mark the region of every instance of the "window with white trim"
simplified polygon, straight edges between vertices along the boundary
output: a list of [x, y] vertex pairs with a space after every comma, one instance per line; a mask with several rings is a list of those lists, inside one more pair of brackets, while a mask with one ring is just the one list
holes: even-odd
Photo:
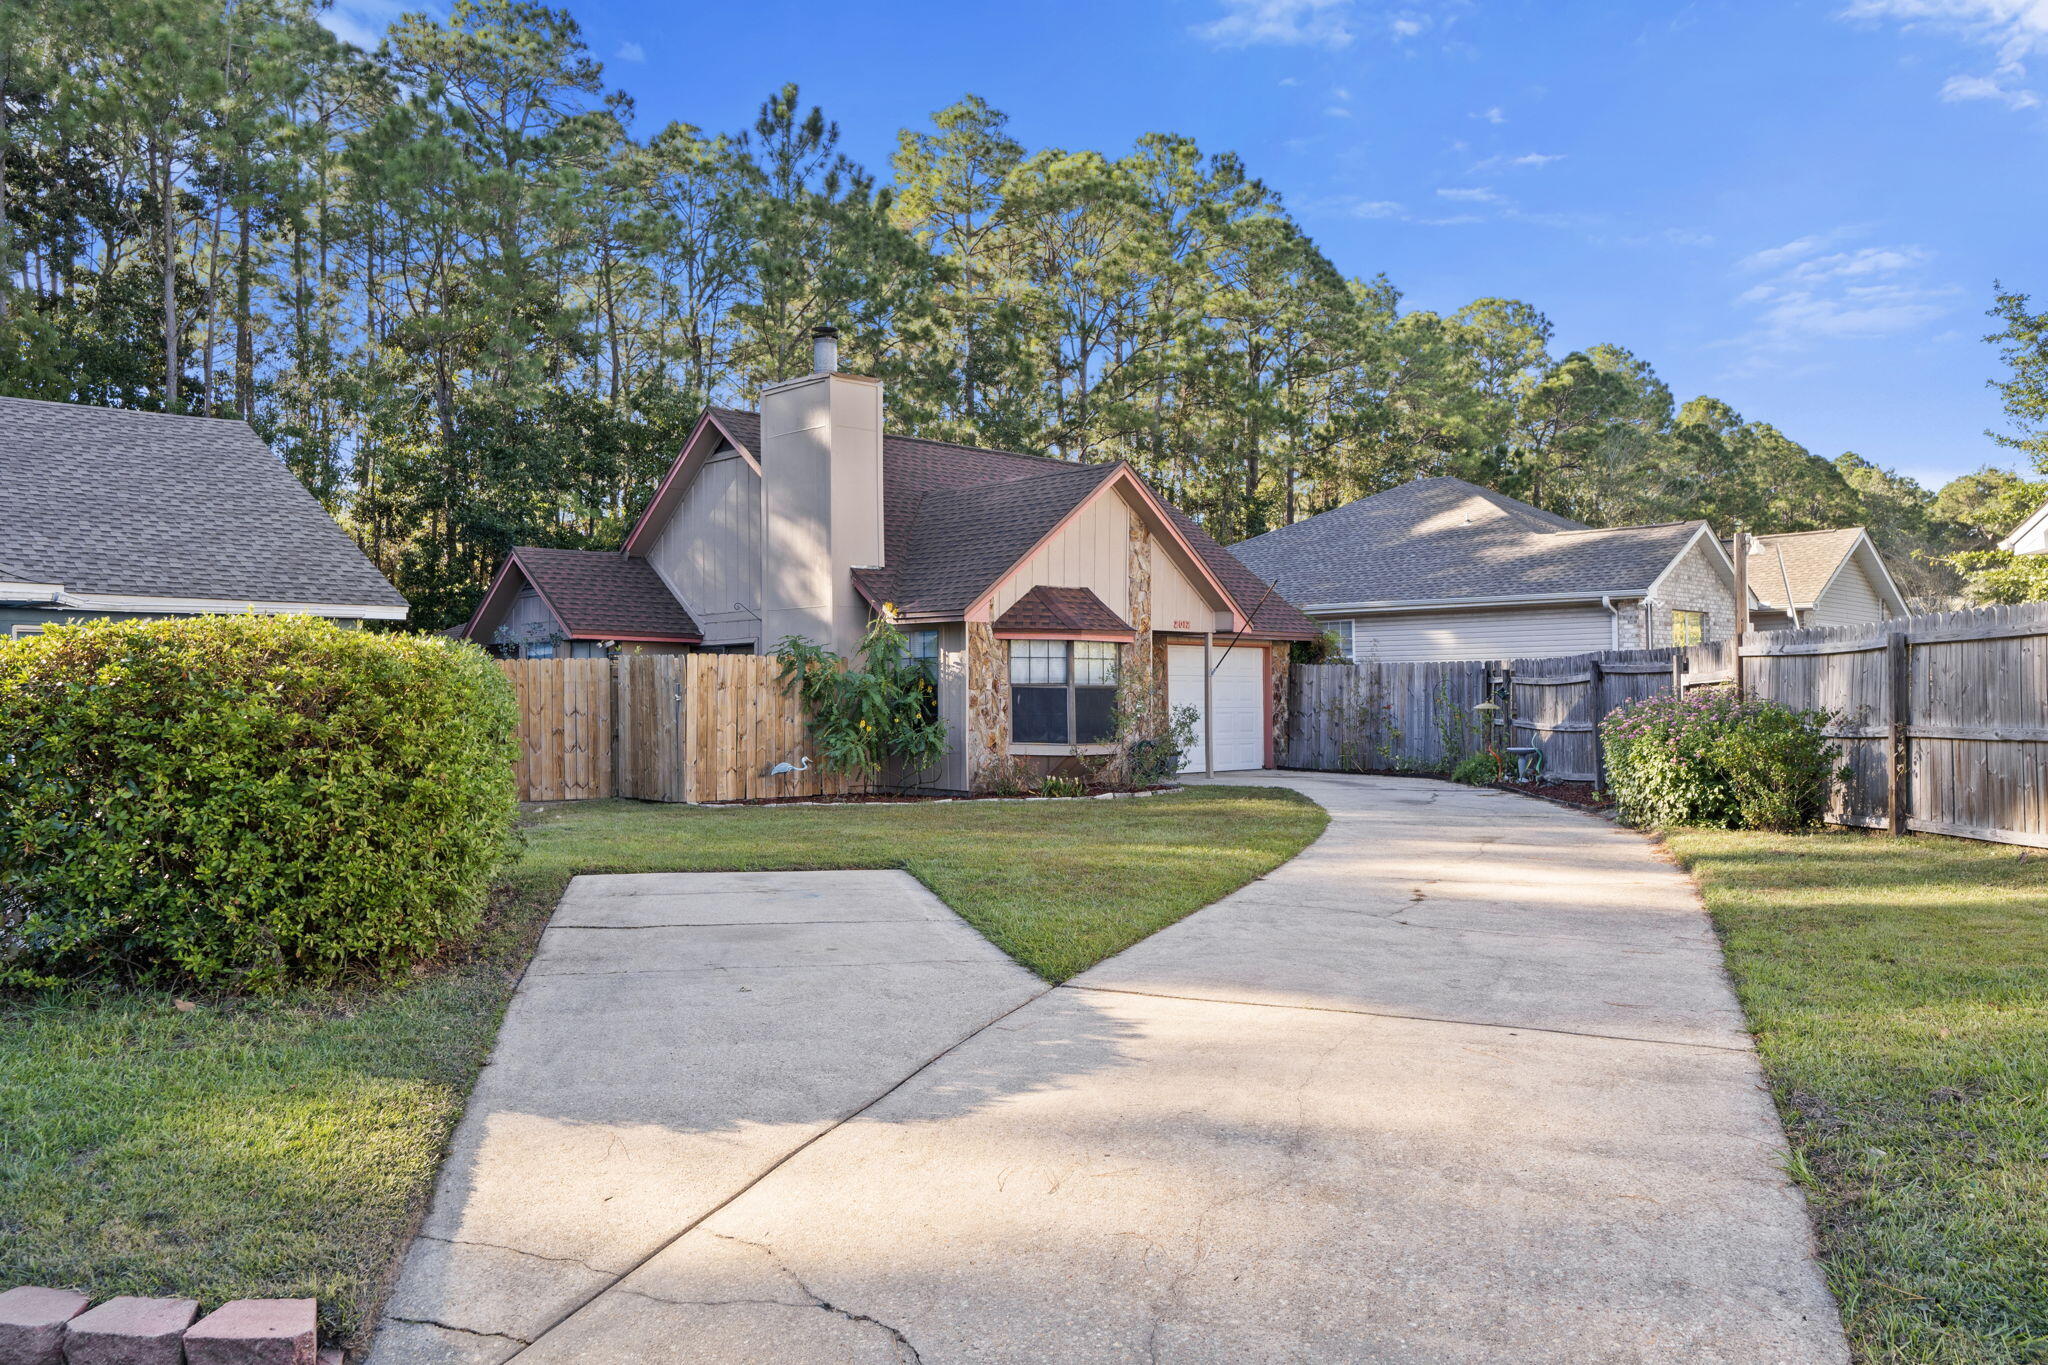
[[1707, 617], [1705, 611], [1674, 609], [1672, 613], [1672, 644], [1681, 646], [1704, 643]]
[[24, 638], [39, 635], [44, 632], [44, 626], [37, 624], [17, 624], [11, 627], [11, 638]]
[[1114, 642], [1018, 639], [1008, 642], [1013, 742], [1032, 744], [1103, 744], [1113, 739], [1118, 647]]
[[1354, 645], [1355, 621], [1351, 619], [1341, 619], [1322, 622], [1326, 631], [1336, 639], [1338, 655], [1343, 661], [1355, 661]]

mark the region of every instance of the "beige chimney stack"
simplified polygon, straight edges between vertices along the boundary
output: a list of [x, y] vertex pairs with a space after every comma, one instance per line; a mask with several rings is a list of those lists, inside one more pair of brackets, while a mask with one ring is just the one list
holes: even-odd
[[762, 612], [765, 647], [794, 634], [850, 655], [865, 630], [869, 607], [852, 584], [851, 569], [883, 564], [883, 387], [879, 380], [839, 373], [836, 330], [826, 325], [813, 331], [813, 375], [768, 386], [760, 397], [764, 546]]

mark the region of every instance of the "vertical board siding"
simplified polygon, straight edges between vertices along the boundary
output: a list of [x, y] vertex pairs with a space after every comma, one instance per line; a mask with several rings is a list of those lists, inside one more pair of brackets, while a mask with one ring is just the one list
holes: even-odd
[[[1441, 770], [1448, 766], [1440, 727], [1446, 695], [1466, 711], [1483, 698], [1489, 676], [1508, 677], [1513, 742], [1542, 750], [1547, 775], [1563, 780], [1599, 782], [1595, 724], [1630, 699], [1671, 692], [1675, 675], [1687, 690], [1740, 682], [1748, 695], [1829, 714], [1826, 729], [1849, 771], [1833, 794], [1826, 818], [1833, 823], [1882, 829], [1892, 827], [1894, 757], [1903, 758], [1902, 829], [2048, 848], [2048, 602], [1915, 616], [1839, 627], [1808, 627], [1683, 648], [1610, 650], [1554, 657], [1438, 664], [1373, 663], [1297, 667], [1291, 684], [1284, 766], [1315, 770]], [[1894, 698], [1892, 640], [1904, 640], [1902, 697]]]
[[[513, 771], [521, 801], [585, 800], [616, 796], [647, 801], [696, 803], [845, 794], [858, 786], [850, 779], [825, 775], [817, 766], [801, 702], [782, 688], [776, 659], [752, 654], [630, 655], [619, 659], [504, 660], [499, 664], [513, 685], [519, 714], [518, 751]], [[806, 754], [814, 760], [809, 770], [770, 777], [767, 770], [782, 761], [800, 764]]]

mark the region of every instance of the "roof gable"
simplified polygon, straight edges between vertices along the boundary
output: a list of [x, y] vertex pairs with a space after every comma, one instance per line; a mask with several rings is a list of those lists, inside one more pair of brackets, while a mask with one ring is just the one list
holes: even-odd
[[8, 564], [17, 580], [61, 584], [67, 592], [103, 596], [375, 608], [375, 616], [403, 616], [407, 603], [273, 452], [244, 422], [0, 397], [0, 506], [8, 509], [4, 533]]
[[1849, 527], [1814, 531], [1751, 536], [1752, 551], [1746, 573], [1752, 593], [1762, 605], [1775, 609], [1807, 609], [1819, 602], [1852, 561], [1860, 563], [1873, 591], [1889, 609], [1900, 614], [1906, 610], [1904, 599], [1864, 527]]
[[1083, 587], [1060, 587], [1041, 585], [1030, 589], [994, 622], [994, 631], [999, 637], [1011, 634], [1073, 636], [1078, 634], [1119, 636], [1128, 639], [1135, 634], [1134, 629], [1090, 589]]

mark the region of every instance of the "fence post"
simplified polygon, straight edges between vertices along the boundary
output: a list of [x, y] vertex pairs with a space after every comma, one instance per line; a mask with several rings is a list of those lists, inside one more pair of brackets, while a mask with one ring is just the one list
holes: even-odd
[[1605, 790], [1604, 746], [1601, 729], [1606, 712], [1605, 699], [1605, 672], [1600, 656], [1596, 655], [1589, 660], [1589, 707], [1592, 725], [1593, 784], [1596, 791]]
[[1888, 774], [1889, 832], [1895, 836], [1906, 834], [1910, 793], [1909, 789], [1911, 660], [1909, 640], [1904, 630], [1893, 630], [1886, 641], [1890, 721], [1890, 760]]
[[1682, 648], [1674, 651], [1671, 661], [1671, 686], [1674, 699], [1682, 700], [1684, 696], [1684, 674], [1686, 670], [1687, 651]]

